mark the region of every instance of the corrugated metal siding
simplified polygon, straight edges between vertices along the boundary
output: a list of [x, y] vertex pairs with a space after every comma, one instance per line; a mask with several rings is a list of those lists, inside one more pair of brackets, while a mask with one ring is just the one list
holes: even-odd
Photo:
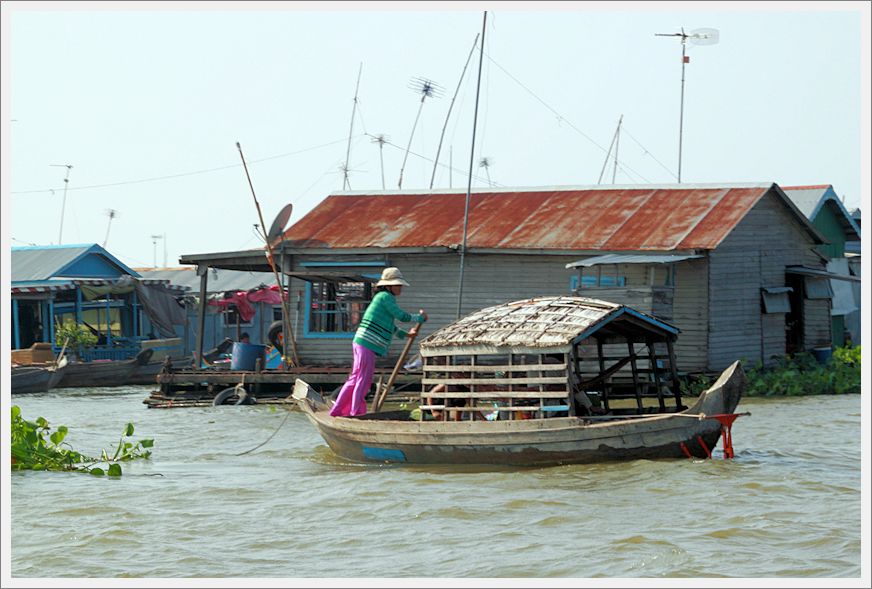
[[[614, 251], [643, 250], [710, 249], [715, 248], [769, 189], [768, 184], [753, 187], [596, 189], [502, 192], [479, 192], [470, 197], [468, 248], [610, 250]], [[359, 248], [364, 247], [428, 247], [451, 246], [461, 243], [465, 193], [433, 193], [405, 194], [332, 194], [284, 234], [291, 247]]]

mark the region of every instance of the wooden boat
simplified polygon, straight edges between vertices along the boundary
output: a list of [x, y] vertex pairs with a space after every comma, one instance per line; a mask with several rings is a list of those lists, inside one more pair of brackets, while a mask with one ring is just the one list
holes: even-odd
[[143, 364], [147, 364], [154, 352], [150, 349], [144, 349], [139, 352], [135, 358], [119, 361], [105, 361], [77, 362], [68, 364], [57, 387], [110, 387], [130, 384], [130, 380], [137, 368]]
[[11, 394], [19, 394], [41, 392], [45, 392], [55, 387], [64, 375], [67, 365], [66, 357], [62, 357], [56, 364], [12, 366], [11, 373]]
[[[547, 465], [633, 459], [709, 457], [723, 434], [725, 457], [732, 457], [730, 430], [746, 381], [739, 361], [728, 367], [691, 407], [682, 406], [671, 346], [679, 330], [661, 321], [619, 304], [576, 297], [552, 297], [517, 302], [481, 310], [431, 334], [420, 344], [424, 367], [421, 406], [416, 410], [397, 410], [371, 413], [355, 417], [330, 417], [329, 407], [319, 393], [301, 379], [296, 382], [293, 397], [336, 455], [354, 461], [497, 465]], [[439, 413], [440, 419], [417, 421], [416, 414]], [[647, 362], [641, 362], [640, 341], [647, 352]], [[657, 353], [665, 345], [668, 356]]]

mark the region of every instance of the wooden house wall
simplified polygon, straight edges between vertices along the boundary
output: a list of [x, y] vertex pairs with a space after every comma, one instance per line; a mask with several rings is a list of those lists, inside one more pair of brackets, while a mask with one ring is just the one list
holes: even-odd
[[[772, 364], [772, 355], [785, 354], [785, 315], [781, 313], [763, 313], [761, 287], [785, 286], [785, 266], [806, 264], [818, 268], [820, 260], [814, 252], [812, 239], [788, 210], [773, 194], [766, 194], [719, 246], [711, 252], [709, 274], [708, 369], [714, 371], [723, 369], [737, 359]], [[829, 332], [829, 300], [804, 300], [806, 345]]]
[[708, 356], [708, 331], [709, 311], [708, 298], [709, 294], [708, 271], [708, 259], [702, 258], [677, 263], [675, 267], [675, 286], [673, 300], [673, 311], [672, 324], [681, 330], [675, 345], [676, 364], [680, 372], [702, 372], [707, 370]]

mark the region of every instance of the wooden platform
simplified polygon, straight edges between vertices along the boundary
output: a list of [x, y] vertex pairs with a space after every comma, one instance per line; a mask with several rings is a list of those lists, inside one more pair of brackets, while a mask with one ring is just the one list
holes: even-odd
[[[293, 404], [290, 398], [296, 378], [302, 379], [327, 396], [343, 384], [350, 373], [350, 367], [330, 366], [295, 367], [287, 371], [270, 370], [260, 371], [198, 370], [178, 370], [159, 373], [156, 378], [158, 389], [152, 392], [143, 402], [150, 408], [168, 408], [212, 406], [215, 398], [222, 391], [240, 384], [245, 387], [246, 392], [256, 399], [257, 404]], [[394, 390], [387, 396], [390, 402], [401, 402], [410, 398], [418, 398], [420, 392], [422, 373], [418, 371], [399, 373], [394, 382]], [[376, 367], [372, 384], [388, 379], [393, 368]]]

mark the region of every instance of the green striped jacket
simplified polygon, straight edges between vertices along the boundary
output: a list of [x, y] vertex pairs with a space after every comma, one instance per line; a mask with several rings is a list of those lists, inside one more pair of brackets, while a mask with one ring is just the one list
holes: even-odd
[[395, 335], [400, 338], [407, 337], [407, 332], [394, 324], [395, 319], [404, 322], [414, 321], [422, 324], [425, 318], [420, 314], [410, 314], [399, 307], [393, 294], [386, 291], [381, 291], [376, 294], [367, 308], [354, 337], [353, 342], [368, 348], [380, 356], [386, 356], [392, 339]]

